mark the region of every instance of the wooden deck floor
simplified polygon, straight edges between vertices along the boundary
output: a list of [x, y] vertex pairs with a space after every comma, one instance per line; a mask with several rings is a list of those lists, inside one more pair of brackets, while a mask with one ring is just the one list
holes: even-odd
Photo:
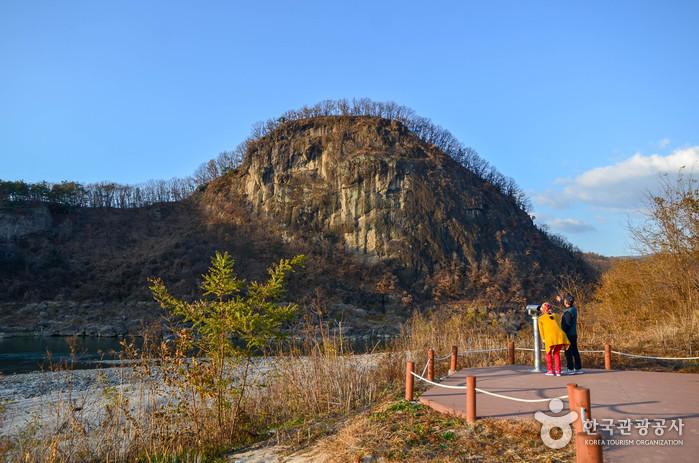
[[[608, 430], [598, 428], [605, 441], [604, 452], [605, 462], [699, 462], [699, 375], [693, 374], [606, 370], [585, 370], [585, 374], [556, 377], [530, 372], [531, 366], [513, 365], [461, 370], [440, 383], [455, 386], [466, 386], [466, 376], [476, 376], [476, 387], [494, 393], [524, 399], [544, 399], [567, 395], [567, 383], [574, 383], [590, 389], [592, 416], [600, 425], [613, 424]], [[563, 399], [564, 411], [555, 415], [550, 411], [548, 401], [531, 403], [512, 401], [477, 393], [476, 416], [509, 419], [534, 419], [537, 410], [553, 416], [567, 413], [568, 401]], [[466, 391], [433, 386], [418, 398], [421, 402], [441, 412], [466, 416]], [[632, 420], [630, 434], [626, 435], [616, 426], [622, 420]], [[650, 424], [646, 436], [636, 422], [647, 418]], [[679, 425], [681, 419], [682, 430], [670, 429], [671, 424]]]

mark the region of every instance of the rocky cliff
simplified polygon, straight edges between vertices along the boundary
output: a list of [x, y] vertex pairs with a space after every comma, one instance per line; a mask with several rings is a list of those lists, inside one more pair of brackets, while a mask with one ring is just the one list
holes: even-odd
[[41, 205], [42, 206], [26, 209], [22, 209], [16, 210], [11, 213], [0, 213], [0, 243], [15, 241], [26, 236], [46, 231], [52, 227], [52, 216], [47, 206]]
[[457, 266], [464, 274], [495, 274], [509, 267], [519, 285], [525, 280], [564, 271], [564, 267], [576, 267], [576, 259], [571, 253], [553, 244], [534, 225], [528, 214], [517, 207], [514, 201], [434, 147], [425, 143], [398, 122], [379, 118], [331, 116], [292, 121], [251, 145], [244, 163], [234, 172], [208, 186], [217, 199], [208, 203], [209, 210], [216, 210], [216, 202], [232, 201], [244, 204], [254, 213], [263, 215], [293, 232], [310, 232], [340, 241], [356, 255], [370, 262], [381, 260], [393, 261], [416, 277], [429, 277], [447, 266]]

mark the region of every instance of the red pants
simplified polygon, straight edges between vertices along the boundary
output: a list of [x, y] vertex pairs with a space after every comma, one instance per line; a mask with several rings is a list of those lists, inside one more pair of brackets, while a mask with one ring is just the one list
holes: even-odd
[[560, 373], [561, 371], [561, 367], [560, 350], [565, 346], [562, 344], [558, 344], [560, 345], [551, 346], [550, 350], [546, 352], [545, 358], [546, 356], [547, 370], [550, 372], [554, 371], [553, 366], [554, 361], [555, 363], [555, 372]]

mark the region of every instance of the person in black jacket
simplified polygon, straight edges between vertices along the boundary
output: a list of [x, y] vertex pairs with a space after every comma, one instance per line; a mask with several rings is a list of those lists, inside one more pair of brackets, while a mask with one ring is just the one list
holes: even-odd
[[567, 374], [582, 374], [583, 372], [581, 364], [581, 360], [577, 344], [577, 325], [578, 311], [574, 304], [574, 297], [569, 293], [562, 298], [557, 295], [557, 301], [560, 302], [562, 301], [566, 309], [561, 320], [561, 327], [566, 334], [571, 345], [566, 349], [565, 354], [567, 366]]

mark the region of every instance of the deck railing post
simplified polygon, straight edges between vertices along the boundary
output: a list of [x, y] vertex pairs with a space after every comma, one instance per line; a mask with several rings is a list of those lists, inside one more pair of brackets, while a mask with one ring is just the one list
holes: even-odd
[[414, 382], [414, 378], [412, 373], [414, 372], [414, 362], [408, 361], [406, 369], [406, 378], [405, 401], [413, 401]]
[[576, 463], [603, 463], [603, 458], [602, 437], [598, 432], [588, 433], [584, 432], [576, 433]]
[[576, 447], [577, 463], [603, 463], [602, 439], [600, 434], [596, 432], [587, 432], [585, 429], [585, 421], [592, 419], [590, 394], [590, 390], [587, 388], [576, 387], [574, 393], [577, 410], [580, 416], [578, 421], [579, 425], [576, 434]]
[[428, 352], [428, 359], [427, 378], [428, 380], [434, 382], [434, 351], [435, 350], [431, 349]]
[[611, 348], [610, 344], [606, 344], [605, 343], [604, 348], [605, 369], [606, 370], [611, 370]]
[[509, 341], [508, 343], [508, 347], [509, 365], [514, 365], [515, 363], [515, 346], [514, 341]]
[[452, 354], [451, 358], [450, 369], [452, 372], [456, 372], [457, 365], [458, 347], [459, 346], [452, 346]]
[[575, 411], [578, 413], [578, 417], [574, 423], [576, 433], [584, 432], [584, 420], [590, 420], [592, 417], [590, 403], [590, 390], [587, 388], [576, 387], [574, 390]]
[[467, 384], [467, 399], [466, 410], [467, 422], [471, 422], [475, 421], [476, 417], [476, 393], [475, 389], [476, 385], [476, 376], [466, 376]]
[[577, 383], [568, 383], [567, 385], [567, 389], [569, 405], [569, 410], [572, 411], [576, 411], [577, 414], [575, 403], [574, 392], [574, 391], [577, 386], [578, 386]]
[[578, 417], [574, 423], [576, 442], [576, 459], [577, 463], [603, 463], [603, 451], [601, 435], [597, 432], [587, 432], [585, 429], [585, 421], [592, 420], [590, 392], [589, 388], [573, 387], [574, 409], [578, 413]]

